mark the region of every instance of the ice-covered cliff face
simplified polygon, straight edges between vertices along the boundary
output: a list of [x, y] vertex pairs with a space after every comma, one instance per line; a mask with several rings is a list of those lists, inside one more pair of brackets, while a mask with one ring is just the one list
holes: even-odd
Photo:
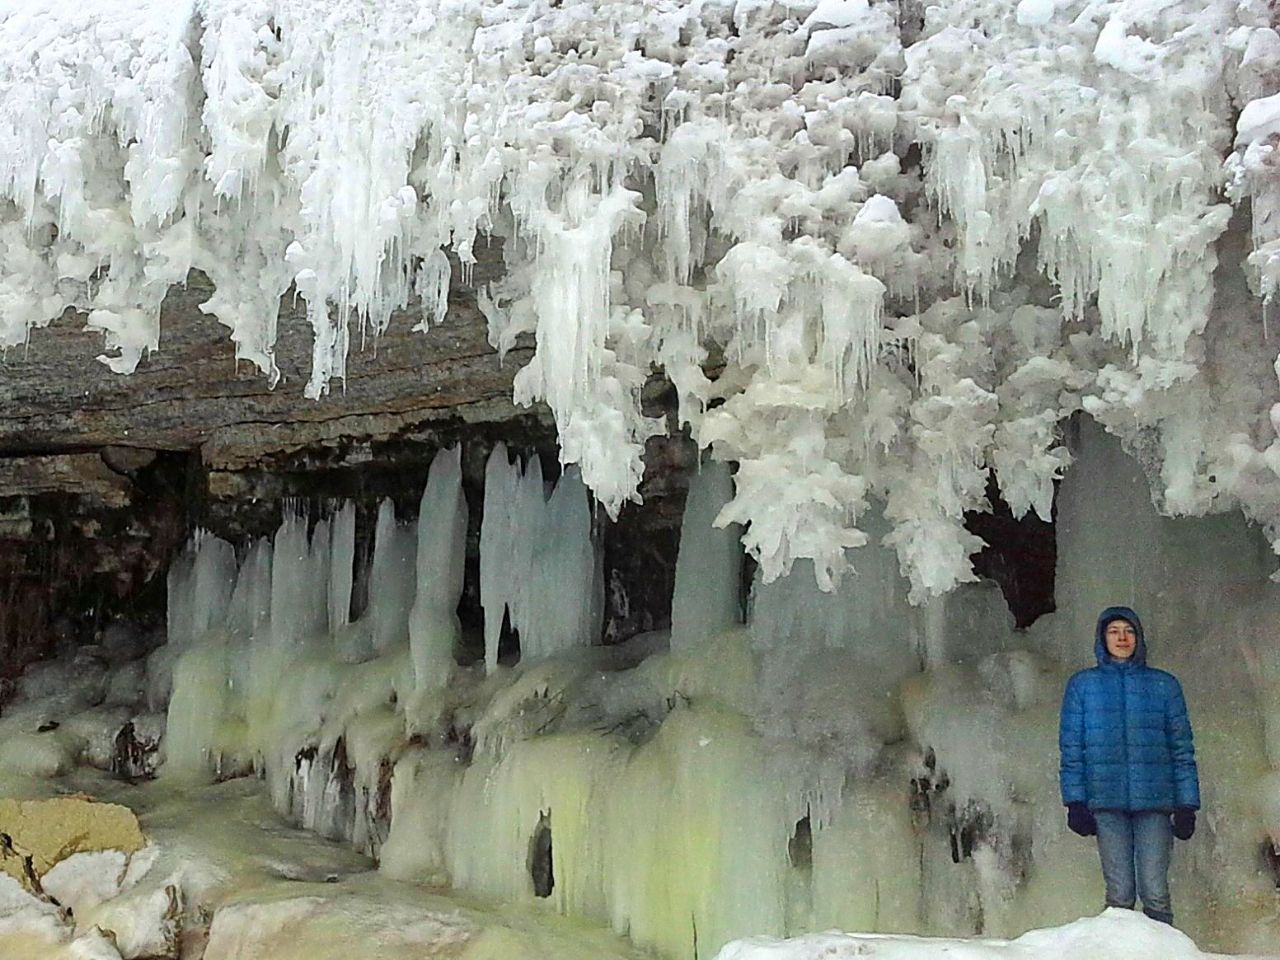
[[515, 380], [518, 401], [546, 400], [558, 421], [562, 454], [611, 513], [636, 494], [645, 437], [670, 427], [641, 414], [638, 388], [656, 367], [672, 380], [697, 443], [738, 464], [735, 495], [720, 520], [746, 524], [745, 542], [770, 580], [807, 557], [825, 586], [841, 573], [870, 498], [883, 503], [892, 545], [917, 603], [972, 577], [963, 512], [982, 508], [989, 469], [1015, 511], [1047, 512], [1067, 455], [1054, 436], [1060, 418], [1083, 408], [1142, 454], [1163, 510], [1191, 514], [1240, 506], [1280, 543], [1279, 395], [1260, 305], [1233, 269], [1214, 272], [1231, 205], [1252, 199], [1257, 250], [1247, 268], [1260, 293], [1276, 288], [1274, 141], [1280, 44], [1264, 0], [956, 0], [923, 8], [918, 2], [542, 0], [194, 0], [100, 5], [0, 0], [0, 344], [14, 347], [71, 306], [106, 336], [105, 363], [125, 374], [160, 344], [160, 300], [195, 268], [217, 285], [205, 308], [230, 328], [237, 354], [274, 381], [277, 305], [291, 285], [306, 302], [315, 338], [309, 397], [342, 380], [349, 345], [386, 328], [392, 310], [418, 298], [425, 331], [447, 310], [451, 253], [466, 269], [481, 238], [501, 240], [508, 273], [480, 297], [497, 350], [532, 332], [538, 352]]
[[[200, 807], [178, 818], [205, 833], [203, 808], [232, 787], [208, 782], [257, 773], [237, 794], [262, 790], [291, 821], [375, 855], [385, 876], [451, 887], [464, 895], [603, 921], [661, 957], [709, 957], [730, 938], [830, 930], [1004, 937], [1097, 912], [1103, 899], [1095, 844], [1068, 832], [1059, 797], [1057, 736], [1062, 689], [1073, 670], [1093, 663], [1094, 617], [1117, 600], [1141, 611], [1153, 664], [1180, 677], [1193, 720], [1203, 803], [1197, 835], [1175, 851], [1171, 876], [1177, 923], [1205, 948], [1272, 954], [1280, 943], [1280, 606], [1263, 539], [1238, 516], [1162, 519], [1151, 506], [1140, 466], [1087, 418], [1067, 435], [1075, 458], [1057, 496], [1057, 610], [1016, 631], [994, 584], [966, 585], [923, 608], [911, 607], [892, 551], [876, 543], [854, 553], [859, 573], [823, 595], [807, 563], [771, 584], [754, 583], [744, 625], [737, 604], [742, 555], [709, 521], [731, 493], [727, 468], [708, 467], [694, 477], [681, 532], [671, 630], [598, 647], [599, 560], [584, 486], [567, 470], [552, 490], [499, 446], [488, 461], [478, 575], [489, 656], [469, 664], [455, 611], [467, 545], [458, 450], [436, 454], [415, 520], [385, 504], [367, 552], [350, 504], [308, 521], [290, 515], [274, 535], [240, 547], [200, 534], [169, 571], [168, 643], [157, 648], [124, 620], [72, 659], [34, 665], [19, 681], [0, 717], [0, 792], [71, 773], [79, 762], [132, 778], [159, 773], [160, 787], [195, 791]], [[188, 922], [207, 925], [211, 900], [197, 873], [180, 883]], [[807, 940], [775, 956], [856, 955], [866, 941]], [[1166, 956], [1160, 945], [1122, 949], [1061, 946], [1062, 957]], [[496, 648], [504, 615], [518, 633], [518, 664]], [[176, 866], [149, 875], [148, 897], [161, 892]], [[274, 931], [269, 914], [232, 914], [245, 924]], [[254, 846], [242, 824], [225, 832], [241, 850]], [[73, 905], [82, 932], [101, 920]], [[375, 918], [380, 927], [402, 923], [395, 908]], [[272, 958], [305, 953], [273, 942]]]

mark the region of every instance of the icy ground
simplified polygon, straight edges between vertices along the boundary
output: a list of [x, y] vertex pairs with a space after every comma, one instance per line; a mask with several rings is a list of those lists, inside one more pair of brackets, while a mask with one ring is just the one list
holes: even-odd
[[99, 960], [167, 956], [221, 960], [416, 960], [425, 956], [466, 960], [640, 960], [641, 954], [604, 931], [548, 913], [473, 902], [380, 877], [367, 857], [288, 825], [270, 808], [259, 781], [245, 778], [189, 792], [154, 783], [130, 787], [83, 770], [55, 784], [8, 780], [0, 783], [0, 795], [48, 795], [51, 789], [89, 794], [98, 800], [128, 804], [136, 811], [151, 845], [134, 854], [127, 872], [93, 854], [72, 854], [46, 886], [75, 919], [22, 890], [14, 880], [0, 873], [0, 956], [7, 960]]
[[[57, 785], [104, 801], [133, 804], [150, 841], [126, 870], [96, 854], [73, 854], [50, 876], [47, 888], [72, 915], [25, 892], [14, 880], [0, 873], [0, 956], [7, 960], [117, 960], [137, 957], [218, 960], [420, 960], [425, 956], [463, 960], [641, 960], [645, 956], [602, 930], [540, 910], [477, 902], [380, 877], [369, 861], [345, 847], [288, 826], [273, 812], [256, 780], [235, 780], [192, 793], [156, 784], [129, 787], [81, 772]], [[1128, 911], [1108, 910], [1098, 917], [1028, 933], [1014, 941], [939, 939], [884, 935], [816, 934], [783, 941], [760, 938], [728, 943], [715, 960], [839, 960], [856, 957], [884, 960], [1192, 960], [1221, 956], [1200, 951], [1186, 935]], [[49, 786], [10, 781], [0, 794], [47, 792]]]

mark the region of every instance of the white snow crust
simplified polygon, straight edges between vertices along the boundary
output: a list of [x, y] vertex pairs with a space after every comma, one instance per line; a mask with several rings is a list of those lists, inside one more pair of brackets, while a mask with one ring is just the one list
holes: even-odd
[[203, 308], [229, 327], [236, 353], [274, 383], [278, 303], [291, 287], [305, 302], [315, 338], [308, 397], [343, 379], [348, 350], [412, 304], [425, 331], [443, 316], [456, 272], [467, 281], [478, 243], [500, 242], [507, 273], [476, 293], [498, 352], [532, 334], [537, 354], [516, 376], [515, 399], [549, 404], [569, 463], [611, 514], [637, 495], [645, 438], [669, 428], [641, 413], [640, 385], [659, 368], [678, 388], [681, 420], [716, 459], [738, 462], [735, 495], [719, 519], [746, 524], [745, 542], [770, 581], [808, 558], [825, 590], [842, 574], [869, 501], [883, 503], [892, 545], [918, 604], [972, 578], [963, 512], [984, 507], [988, 468], [1015, 512], [1049, 513], [1052, 485], [1068, 460], [1053, 427], [1083, 408], [1143, 455], [1159, 508], [1172, 515], [1242, 508], [1280, 544], [1280, 449], [1268, 415], [1280, 392], [1269, 371], [1245, 389], [1225, 382], [1262, 327], [1256, 300], [1214, 304], [1218, 249], [1232, 211], [1221, 191], [1253, 210], [1252, 283], [1268, 299], [1280, 281], [1277, 75], [1280, 47], [1265, 0], [962, 0], [925, 6], [888, 0], [659, 0], [201, 0], [88, 4], [0, 0], [0, 345], [16, 346], [71, 307], [104, 335], [103, 363], [126, 374], [158, 347], [164, 291], [201, 269], [217, 288]]
[[857, 957], [872, 960], [930, 960], [937, 957], [956, 957], [965, 960], [1077, 960], [1129, 960], [1160, 957], [1169, 960], [1197, 960], [1218, 955], [1201, 952], [1185, 934], [1125, 910], [1111, 908], [1098, 915], [1053, 928], [1033, 930], [1012, 941], [931, 939], [885, 935], [817, 934], [784, 941], [759, 938], [727, 944], [716, 956], [716, 960], [846, 960]]

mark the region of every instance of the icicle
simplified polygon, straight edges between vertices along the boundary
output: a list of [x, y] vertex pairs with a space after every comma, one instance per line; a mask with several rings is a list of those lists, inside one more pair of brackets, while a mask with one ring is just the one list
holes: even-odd
[[369, 583], [369, 605], [365, 616], [369, 618], [373, 648], [376, 652], [382, 653], [407, 641], [409, 614], [414, 601], [416, 531], [413, 524], [400, 524], [396, 518], [394, 505], [388, 497], [380, 506], [376, 523]]
[[168, 640], [177, 647], [189, 646], [209, 632], [224, 626], [235, 583], [237, 567], [233, 548], [226, 542], [200, 529], [169, 571], [168, 578]]
[[332, 532], [331, 541], [332, 551], [328, 597], [329, 628], [334, 633], [349, 623], [352, 597], [354, 570], [356, 512], [354, 503], [347, 501], [332, 518]]
[[270, 625], [273, 546], [269, 538], [254, 541], [240, 567], [231, 601], [228, 626], [237, 636], [264, 638]]
[[719, 633], [740, 621], [740, 608], [742, 551], [740, 543], [741, 532], [734, 523], [716, 530], [713, 521], [733, 496], [732, 478], [727, 465], [707, 462], [692, 476], [682, 520], [672, 605], [672, 650], [698, 648]]
[[483, 517], [480, 538], [480, 593], [484, 616], [486, 667], [491, 674], [497, 666], [498, 651], [504, 615], [513, 594], [512, 585], [516, 572], [512, 568], [511, 559], [514, 548], [511, 512], [520, 467], [510, 465], [505, 444], [499, 443], [494, 448], [486, 464]]
[[326, 536], [323, 554], [313, 552], [306, 518], [288, 509], [274, 539], [271, 572], [271, 626], [274, 643], [284, 646], [299, 646], [325, 634], [328, 626], [328, 545]]
[[494, 448], [486, 468], [485, 512], [481, 532], [481, 598], [485, 613], [486, 662], [491, 672], [496, 666], [504, 610], [519, 638], [521, 659], [537, 660], [576, 646], [590, 645], [599, 638], [603, 605], [603, 580], [599, 548], [592, 535], [589, 497], [576, 471], [567, 470], [548, 500], [545, 495], [540, 463], [535, 455], [523, 472], [518, 463], [508, 465], [506, 449], [501, 444]]
[[461, 631], [456, 610], [462, 592], [465, 563], [465, 542], [468, 511], [461, 484], [461, 446], [436, 452], [421, 501], [418, 520], [416, 566], [417, 582], [416, 595], [409, 619], [409, 639], [417, 691], [427, 691], [442, 688], [449, 680], [455, 645]]

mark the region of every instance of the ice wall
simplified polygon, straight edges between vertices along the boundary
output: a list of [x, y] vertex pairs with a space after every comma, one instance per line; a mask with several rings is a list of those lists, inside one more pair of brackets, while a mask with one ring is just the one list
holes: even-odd
[[1097, 611], [1112, 603], [1131, 605], [1142, 615], [1152, 665], [1173, 671], [1181, 680], [1192, 713], [1203, 792], [1205, 835], [1174, 862], [1174, 880], [1190, 893], [1183, 913], [1197, 915], [1197, 923], [1230, 926], [1255, 903], [1273, 897], [1273, 881], [1259, 871], [1262, 843], [1277, 830], [1277, 776], [1275, 733], [1280, 715], [1280, 689], [1274, 682], [1280, 639], [1274, 626], [1280, 613], [1280, 595], [1267, 579], [1271, 557], [1264, 538], [1238, 515], [1176, 520], [1157, 515], [1141, 466], [1087, 420], [1077, 425], [1079, 455], [1059, 492], [1057, 612], [1038, 621], [1029, 632], [1030, 645], [1075, 668], [1093, 662], [1089, 640]]
[[443, 316], [455, 266], [466, 279], [481, 235], [500, 239], [507, 273], [475, 294], [499, 353], [530, 332], [537, 352], [516, 378], [516, 400], [551, 405], [563, 456], [612, 515], [637, 492], [644, 439], [668, 426], [641, 413], [640, 387], [656, 366], [676, 385], [681, 420], [717, 460], [738, 462], [734, 497], [721, 519], [745, 525], [744, 545], [771, 581], [805, 559], [829, 589], [864, 536], [867, 498], [884, 502], [893, 546], [917, 604], [973, 579], [964, 511], [983, 508], [989, 469], [1015, 512], [1046, 513], [1066, 459], [1053, 425], [1082, 408], [1128, 442], [1144, 442], [1162, 511], [1190, 515], [1241, 507], [1280, 543], [1280, 450], [1270, 414], [1280, 392], [1270, 371], [1232, 385], [1233, 356], [1275, 357], [1274, 346], [1247, 349], [1263, 321], [1254, 295], [1224, 311], [1219, 253], [1232, 207], [1220, 201], [1224, 185], [1255, 225], [1248, 272], [1264, 296], [1276, 287], [1275, 102], [1280, 47], [1265, 0], [968, 0], [924, 6], [881, 0], [659, 4], [635, 0], [424, 4], [411, 0], [204, 0], [93, 5], [3, 0], [0, 28], [0, 343], [14, 346], [72, 306], [105, 335], [104, 363], [127, 373], [158, 347], [163, 293], [198, 268], [217, 288], [203, 308], [229, 327], [236, 353], [274, 383], [278, 301], [291, 285], [305, 302], [314, 340], [309, 397], [343, 377], [349, 345], [412, 304], [425, 331]]
[[[1061, 693], [1069, 673], [1091, 662], [1094, 619], [1100, 607], [1133, 603], [1147, 623], [1151, 662], [1181, 676], [1194, 722], [1205, 804], [1195, 839], [1176, 848], [1172, 880], [1178, 922], [1205, 947], [1265, 952], [1280, 938], [1276, 869], [1266, 857], [1277, 831], [1280, 648], [1273, 628], [1279, 611], [1264, 536], [1237, 516], [1193, 519], [1160, 518], [1141, 464], [1087, 417], [1063, 429], [1074, 462], [1058, 493], [1058, 611], [1017, 632], [993, 584], [970, 584], [923, 608], [910, 604], [911, 582], [899, 573], [888, 508], [869, 507], [863, 522], [873, 541], [849, 552], [857, 573], [826, 593], [808, 568], [752, 587], [747, 623], [713, 631], [707, 619], [692, 617], [696, 637], [639, 637], [619, 646], [532, 647], [513, 668], [457, 667], [443, 644], [457, 600], [463, 511], [456, 449], [434, 460], [419, 517], [413, 600], [385, 650], [371, 642], [379, 581], [371, 581], [369, 609], [351, 623], [340, 614], [308, 636], [273, 627], [301, 588], [300, 572], [310, 571], [319, 611], [350, 610], [326, 591], [345, 582], [352, 552], [343, 511], [308, 526], [289, 516], [275, 538], [244, 553], [223, 615], [200, 637], [179, 634], [167, 744], [169, 775], [262, 772], [275, 805], [297, 822], [375, 854], [387, 875], [599, 919], [666, 956], [711, 955], [733, 937], [830, 929], [1002, 937], [1096, 913], [1103, 897], [1095, 846], [1067, 831], [1057, 787], [1057, 723]], [[586, 515], [586, 492], [567, 476], [548, 500], [536, 458], [523, 467], [499, 447], [487, 466], [481, 567], [486, 615], [523, 617], [530, 588], [542, 589], [568, 629], [597, 583], [594, 565], [553, 564], [554, 557], [591, 555], [590, 524], [565, 523], [554, 505], [559, 488], [571, 490], [574, 515]], [[197, 576], [199, 570], [224, 570], [230, 549], [205, 535], [175, 566], [173, 611], [190, 611], [228, 594], [225, 577]], [[723, 475], [708, 470], [695, 484], [681, 551], [711, 557], [708, 519], [723, 499]], [[377, 531], [398, 545], [405, 524], [383, 509]], [[579, 545], [561, 554], [570, 529]]]
[[[712, 952], [728, 931], [781, 935], [821, 929], [1005, 936], [1097, 911], [1102, 891], [1095, 847], [1067, 832], [1057, 786], [1057, 722], [1061, 692], [1069, 672], [1090, 662], [1094, 616], [1110, 602], [1134, 602], [1149, 618], [1153, 662], [1182, 675], [1195, 720], [1206, 801], [1196, 839], [1177, 848], [1173, 886], [1180, 924], [1203, 944], [1265, 952], [1280, 929], [1275, 876], [1262, 854], [1274, 819], [1275, 772], [1269, 740], [1275, 725], [1273, 598], [1263, 538], [1239, 519], [1175, 520], [1158, 517], [1139, 464], [1087, 419], [1067, 432], [1075, 460], [1058, 500], [1060, 611], [1018, 633], [994, 585], [968, 586], [924, 610], [911, 606], [891, 549], [870, 544], [850, 556], [860, 573], [826, 595], [807, 569], [753, 589], [749, 624], [691, 644], [673, 636], [670, 651], [602, 673], [599, 658], [562, 657], [516, 673], [498, 693], [476, 692], [454, 722], [471, 717], [475, 752], [412, 746], [401, 755], [392, 784], [393, 821], [382, 863], [390, 875], [443, 880], [505, 900], [548, 901], [561, 911], [599, 917], [668, 955]], [[704, 537], [700, 521], [685, 539]], [[889, 527], [870, 514], [869, 529]], [[1227, 648], [1204, 641], [1223, 634]]]

